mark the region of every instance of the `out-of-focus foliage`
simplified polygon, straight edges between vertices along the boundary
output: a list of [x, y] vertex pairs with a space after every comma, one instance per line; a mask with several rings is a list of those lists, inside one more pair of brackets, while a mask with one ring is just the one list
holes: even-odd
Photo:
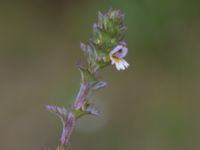
[[107, 0], [76, 0], [72, 1], [62, 0], [32, 0], [22, 1], [2, 0], [0, 4], [0, 15], [1, 19], [0, 30], [0, 87], [1, 91], [0, 98], [0, 133], [0, 149], [32, 150], [41, 149], [49, 142], [52, 148], [56, 146], [60, 133], [61, 125], [57, 119], [46, 111], [45, 104], [61, 105], [70, 105], [74, 99], [79, 86], [79, 74], [75, 66], [76, 62], [83, 58], [79, 45], [80, 41], [87, 40], [92, 28], [91, 24], [96, 21], [98, 11], [105, 11], [111, 7], [121, 9], [125, 14], [125, 20], [128, 28], [126, 39], [129, 52], [127, 57], [130, 67], [125, 72], [119, 73], [112, 67], [107, 68], [101, 72], [102, 79], [109, 83], [108, 88], [93, 96], [94, 103], [98, 103], [103, 117], [89, 117], [78, 122], [71, 140], [71, 149], [76, 150], [80, 149], [87, 150], [134, 150], [193, 150], [200, 149], [200, 122], [199, 117], [200, 111], [199, 107], [200, 71], [200, 1], [194, 0], [187, 1], [175, 0]]

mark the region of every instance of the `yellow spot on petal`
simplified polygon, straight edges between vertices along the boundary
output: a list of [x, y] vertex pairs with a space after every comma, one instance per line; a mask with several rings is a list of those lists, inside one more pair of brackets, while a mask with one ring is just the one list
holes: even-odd
[[119, 63], [120, 61], [120, 59], [119, 59], [115, 57], [113, 58], [116, 63]]
[[112, 53], [112, 57], [115, 63], [119, 63], [120, 61], [120, 60], [117, 56], [115, 52], [113, 55]]

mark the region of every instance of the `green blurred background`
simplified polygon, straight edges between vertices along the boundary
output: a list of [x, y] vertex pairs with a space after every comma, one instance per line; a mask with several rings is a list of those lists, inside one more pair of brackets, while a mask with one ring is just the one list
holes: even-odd
[[97, 11], [107, 11], [110, 7], [121, 9], [126, 15], [126, 22], [128, 29], [126, 36], [129, 52], [126, 59], [130, 64], [130, 69], [120, 72], [113, 67], [109, 67], [101, 72], [101, 78], [110, 84], [107, 88], [95, 93], [92, 97], [94, 103], [101, 111], [101, 118], [86, 117], [79, 120], [71, 139], [71, 150], [196, 150], [200, 149], [200, 82], [199, 78], [200, 74], [200, 1], [196, 0], [79, 0], [20, 0], [16, 1], [6, 0], [0, 0], [0, 7], [0, 114], [0, 150], [42, 150], [45, 145], [49, 144], [53, 150], [58, 142], [61, 131], [61, 123], [55, 116], [46, 111], [44, 106], [48, 104], [69, 106], [73, 101], [79, 88], [79, 73], [75, 66], [78, 60], [83, 58], [79, 45], [80, 41], [87, 41], [92, 31], [92, 25], [97, 19]]

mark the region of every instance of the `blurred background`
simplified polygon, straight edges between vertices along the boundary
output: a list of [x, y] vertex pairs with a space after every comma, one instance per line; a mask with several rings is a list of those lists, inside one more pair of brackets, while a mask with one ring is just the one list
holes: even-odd
[[200, 1], [196, 0], [185, 1], [181, 0], [67, 0], [0, 0], [0, 7], [0, 114], [0, 150], [43, 150], [45, 145], [49, 144], [52, 150], [56, 148], [61, 131], [61, 125], [60, 120], [45, 109], [46, 104], [62, 106], [69, 106], [73, 101], [79, 88], [79, 73], [75, 65], [83, 56], [79, 46], [80, 41], [87, 41], [92, 32], [92, 24], [97, 21], [97, 11], [107, 11], [110, 7], [122, 9], [126, 16], [126, 22], [128, 29], [126, 36], [129, 52], [126, 59], [130, 64], [130, 68], [122, 72], [116, 70], [112, 65], [101, 72], [101, 78], [109, 84], [107, 88], [96, 92], [91, 98], [93, 102], [101, 111], [102, 115], [98, 118], [89, 116], [79, 120], [71, 138], [71, 150], [172, 150], [200, 150], [200, 82], [199, 78], [200, 74]]

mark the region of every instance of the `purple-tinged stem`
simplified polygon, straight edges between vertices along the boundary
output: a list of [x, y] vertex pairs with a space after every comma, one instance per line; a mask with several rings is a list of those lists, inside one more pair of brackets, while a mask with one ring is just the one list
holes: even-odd
[[81, 108], [85, 103], [87, 94], [88, 94], [89, 88], [89, 84], [86, 82], [87, 83], [83, 82], [85, 83], [81, 83], [80, 89], [78, 94], [74, 103], [74, 107], [76, 111], [77, 110]]
[[73, 113], [70, 112], [68, 115], [63, 127], [62, 136], [61, 134], [60, 144], [58, 148], [58, 150], [65, 150], [65, 149], [69, 144], [69, 140], [72, 132], [75, 125], [75, 121], [76, 119]]

